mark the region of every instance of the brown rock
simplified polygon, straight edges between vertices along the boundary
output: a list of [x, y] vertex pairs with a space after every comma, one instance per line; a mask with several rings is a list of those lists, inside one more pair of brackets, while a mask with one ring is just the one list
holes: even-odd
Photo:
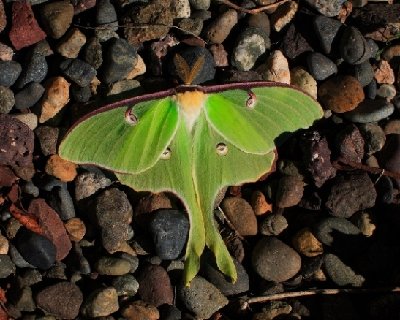
[[262, 75], [264, 80], [269, 81], [290, 84], [290, 72], [288, 62], [286, 58], [280, 50], [275, 50], [269, 57], [265, 66], [265, 71]]
[[318, 95], [322, 104], [327, 108], [337, 113], [342, 113], [350, 111], [356, 108], [359, 103], [363, 101], [365, 97], [362, 86], [359, 81], [355, 78], [351, 76], [335, 76], [322, 83], [318, 91]]
[[43, 123], [52, 118], [68, 103], [69, 99], [69, 88], [70, 84], [62, 77], [56, 77], [51, 79], [47, 86], [41, 106], [42, 108], [39, 120], [40, 123]]
[[86, 233], [86, 227], [84, 223], [81, 219], [77, 218], [71, 218], [65, 223], [65, 227], [69, 235], [71, 241], [75, 241], [78, 242], [83, 239]]
[[374, 76], [377, 82], [377, 83], [384, 84], [393, 84], [395, 81], [394, 71], [393, 70], [388, 62], [384, 60], [380, 60], [375, 68], [375, 71]]
[[243, 236], [249, 236], [257, 234], [257, 221], [256, 217], [252, 208], [248, 202], [242, 198], [236, 197], [228, 197], [223, 200], [221, 204], [221, 208], [238, 233]]
[[142, 300], [153, 305], [157, 307], [163, 304], [168, 304], [172, 305], [174, 296], [172, 286], [168, 274], [164, 268], [160, 266], [156, 265], [146, 265], [142, 270], [142, 271], [138, 277], [139, 287], [138, 293]]
[[62, 37], [68, 29], [72, 21], [74, 13], [74, 9], [71, 3], [67, 0], [63, 1], [58, 1], [47, 3], [43, 6], [41, 11], [42, 21], [45, 28], [48, 34], [53, 38], [58, 39]]
[[44, 199], [35, 199], [31, 201], [31, 202], [27, 211], [32, 214], [38, 218], [39, 225], [41, 226], [44, 232], [44, 235], [52, 241], [56, 248], [56, 260], [59, 261], [66, 257], [72, 247], [72, 245], [68, 236], [65, 228], [58, 214], [46, 203]]
[[283, 176], [279, 181], [278, 187], [276, 195], [276, 205], [281, 208], [285, 208], [297, 205], [301, 201], [302, 195], [303, 197], [304, 184], [301, 178], [297, 176]]
[[18, 179], [10, 168], [6, 166], [0, 166], [0, 187], [11, 187], [16, 181]]
[[63, 39], [62, 43], [58, 46], [57, 51], [63, 56], [67, 58], [77, 58], [82, 47], [86, 42], [86, 37], [80, 30], [76, 28], [72, 28], [65, 36]]
[[12, 26], [9, 35], [10, 40], [14, 47], [18, 50], [36, 43], [44, 39], [47, 36], [39, 26], [35, 18], [29, 1], [16, 1], [12, 3]]
[[294, 1], [289, 1], [279, 6], [275, 12], [271, 15], [271, 24], [276, 31], [278, 32], [292, 20], [296, 13], [298, 8], [298, 4]]
[[11, 61], [14, 53], [12, 48], [0, 42], [0, 60], [3, 61]]
[[149, 213], [156, 210], [161, 209], [168, 209], [172, 208], [171, 200], [167, 197], [165, 193], [158, 193], [156, 194], [150, 194], [140, 199], [139, 202], [134, 211], [136, 224], [137, 223], [142, 226], [147, 226], [148, 220], [149, 222], [150, 217]]
[[122, 316], [127, 319], [130, 320], [158, 320], [160, 316], [157, 308], [140, 300], [131, 303], [126, 306], [121, 312]]
[[7, 19], [4, 8], [3, 0], [0, 0], [0, 33], [4, 30], [7, 24]]
[[68, 161], [61, 158], [57, 155], [52, 155], [48, 160], [45, 169], [46, 173], [47, 173], [56, 177], [62, 181], [66, 182], [73, 181], [77, 174], [76, 167], [77, 166], [73, 163]]
[[228, 54], [222, 44], [214, 44], [210, 46], [210, 50], [213, 55], [216, 68], [217, 67], [225, 67], [229, 65], [228, 58]]
[[298, 252], [308, 257], [314, 257], [323, 253], [323, 247], [321, 242], [314, 236], [309, 228], [304, 228], [297, 232], [292, 240], [293, 246]]
[[250, 202], [256, 216], [264, 215], [265, 214], [272, 211], [272, 204], [267, 201], [264, 194], [260, 191], [257, 190], [252, 194]]
[[206, 39], [210, 42], [216, 44], [220, 44], [227, 38], [230, 33], [232, 29], [238, 22], [238, 15], [236, 10], [230, 9], [223, 13], [212, 22], [209, 26], [206, 31]]
[[86, 317], [90, 318], [101, 317], [105, 317], [110, 315], [115, 312], [119, 309], [118, 297], [116, 289], [112, 287], [105, 287], [92, 292], [90, 294], [87, 298], [82, 306], [81, 310], [81, 314]]
[[382, 59], [389, 62], [393, 59], [391, 58], [398, 58], [400, 55], [400, 45], [398, 44], [394, 45], [392, 45], [388, 47], [383, 51], [382, 55]]

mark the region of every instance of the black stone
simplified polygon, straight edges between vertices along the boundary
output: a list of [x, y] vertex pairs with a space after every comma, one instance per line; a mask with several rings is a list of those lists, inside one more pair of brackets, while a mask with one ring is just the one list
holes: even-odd
[[78, 59], [67, 59], [60, 64], [60, 68], [64, 75], [72, 81], [79, 86], [84, 87], [88, 86], [93, 79], [96, 75], [96, 70], [89, 64], [82, 60]]
[[0, 85], [2, 86], [9, 87], [13, 85], [18, 78], [21, 72], [22, 68], [20, 64], [18, 62], [14, 61], [0, 61]]

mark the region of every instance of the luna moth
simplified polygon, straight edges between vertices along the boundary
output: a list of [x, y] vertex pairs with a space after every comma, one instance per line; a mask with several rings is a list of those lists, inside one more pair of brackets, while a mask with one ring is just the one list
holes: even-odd
[[270, 169], [274, 160], [275, 142], [286, 133], [309, 127], [314, 121], [322, 116], [322, 109], [314, 99], [296, 88], [282, 84], [266, 82], [237, 83], [211, 86], [189, 85], [195, 74], [187, 66], [178, 71], [186, 84], [170, 90], [130, 98], [104, 107], [85, 117], [72, 127], [59, 146], [59, 154], [62, 158], [80, 164], [92, 164], [113, 171], [120, 182], [138, 191], [150, 191], [155, 193], [165, 191], [172, 192], [180, 198], [189, 216], [190, 226], [185, 255], [184, 280], [188, 285], [200, 269], [200, 257], [206, 245], [214, 253], [218, 268], [235, 282], [237, 277], [235, 266], [220, 234], [213, 216], [214, 204], [217, 194], [223, 187], [256, 181]]

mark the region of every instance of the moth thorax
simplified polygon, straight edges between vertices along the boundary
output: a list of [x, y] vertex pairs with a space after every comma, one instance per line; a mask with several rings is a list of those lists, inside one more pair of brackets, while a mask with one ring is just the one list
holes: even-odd
[[196, 120], [200, 114], [202, 108], [205, 102], [206, 96], [203, 92], [199, 91], [188, 91], [176, 94], [176, 99], [178, 106], [182, 113], [187, 127], [190, 132]]

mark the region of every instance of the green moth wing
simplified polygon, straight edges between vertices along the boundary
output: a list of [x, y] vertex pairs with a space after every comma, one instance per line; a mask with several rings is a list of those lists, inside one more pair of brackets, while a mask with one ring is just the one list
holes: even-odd
[[276, 140], [281, 134], [295, 131], [301, 128], [308, 128], [313, 122], [313, 121], [322, 117], [322, 110], [318, 103], [312, 98], [303, 92], [292, 87], [284, 86], [267, 86], [252, 88], [251, 91], [241, 89], [231, 90], [210, 94], [205, 105], [206, 116], [209, 122], [214, 128], [218, 132], [226, 139], [243, 151], [256, 154], [265, 154], [272, 151], [275, 148]]
[[126, 112], [128, 108], [126, 106], [114, 108], [104, 111], [100, 111], [82, 121], [72, 128], [67, 136], [59, 146], [59, 155], [65, 159], [80, 164], [93, 164], [116, 172], [131, 173], [142, 172], [154, 165], [169, 145], [177, 129], [178, 123], [178, 109], [175, 102], [170, 96], [160, 99], [140, 102], [134, 106], [132, 117], [136, 124], [128, 123]]

